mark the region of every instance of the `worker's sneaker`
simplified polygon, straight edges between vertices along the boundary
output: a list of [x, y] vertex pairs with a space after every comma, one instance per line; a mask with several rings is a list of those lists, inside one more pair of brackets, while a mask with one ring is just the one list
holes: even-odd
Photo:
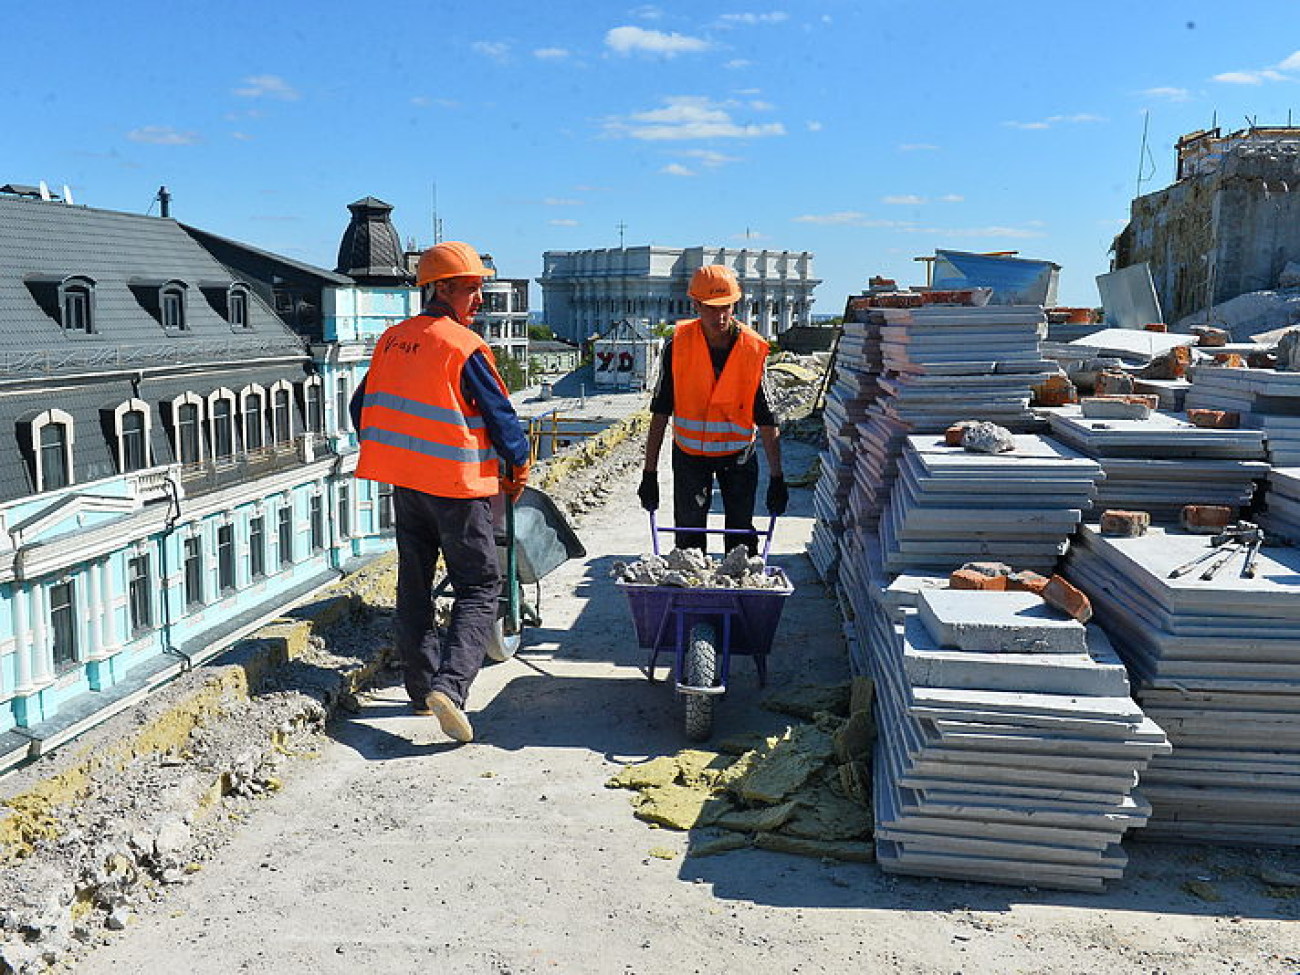
[[426, 711], [437, 718], [441, 728], [447, 736], [459, 742], [469, 742], [473, 740], [473, 728], [462, 708], [457, 705], [443, 692], [436, 690], [429, 692], [425, 700]]

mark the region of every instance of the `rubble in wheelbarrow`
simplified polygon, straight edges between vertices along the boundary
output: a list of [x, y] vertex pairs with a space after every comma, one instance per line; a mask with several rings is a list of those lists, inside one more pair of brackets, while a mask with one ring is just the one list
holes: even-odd
[[646, 554], [634, 563], [614, 562], [610, 575], [623, 582], [636, 585], [706, 588], [783, 589], [789, 585], [785, 575], [778, 569], [768, 572], [763, 559], [750, 555], [746, 546], [737, 544], [721, 561], [713, 559], [701, 550], [693, 548], [675, 548], [664, 556]]

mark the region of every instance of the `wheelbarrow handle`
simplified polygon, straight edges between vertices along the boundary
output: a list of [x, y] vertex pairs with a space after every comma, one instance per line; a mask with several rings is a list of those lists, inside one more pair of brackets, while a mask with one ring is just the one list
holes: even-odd
[[676, 526], [658, 526], [656, 512], [651, 510], [649, 516], [652, 539], [653, 553], [657, 556], [661, 555], [658, 533], [672, 533], [680, 530], [720, 535], [748, 535], [757, 534], [765, 537], [762, 549], [762, 561], [766, 564], [774, 534], [775, 523], [777, 519], [777, 515], [769, 515], [769, 523], [766, 531], [750, 531], [745, 529], [707, 528], [680, 528]]

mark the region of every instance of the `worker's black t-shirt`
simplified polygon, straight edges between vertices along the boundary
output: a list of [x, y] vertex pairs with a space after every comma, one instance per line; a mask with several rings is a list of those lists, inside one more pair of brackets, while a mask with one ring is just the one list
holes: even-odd
[[[671, 416], [674, 411], [674, 393], [672, 363], [672, 340], [670, 337], [664, 347], [660, 365], [659, 380], [650, 404], [650, 413]], [[776, 420], [770, 407], [766, 389], [766, 375], [763, 376], [756, 392], [753, 413], [756, 426], [776, 426]], [[730, 348], [717, 350], [709, 347], [715, 378], [720, 376], [730, 353]]]

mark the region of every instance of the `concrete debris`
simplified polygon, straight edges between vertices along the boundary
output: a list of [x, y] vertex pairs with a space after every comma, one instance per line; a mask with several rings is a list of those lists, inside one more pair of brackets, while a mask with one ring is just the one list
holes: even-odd
[[968, 451], [993, 454], [1011, 451], [1016, 448], [1016, 442], [1011, 432], [1004, 427], [988, 422], [980, 422], [965, 430], [962, 437], [961, 446]]
[[616, 561], [611, 570], [610, 575], [627, 584], [689, 588], [766, 589], [788, 589], [790, 583], [779, 569], [768, 570], [761, 558], [750, 555], [745, 545], [733, 547], [721, 562], [694, 548], [681, 549], [675, 548], [665, 556], [647, 554], [632, 564]]
[[[757, 739], [756, 745], [737, 757], [720, 752], [689, 750], [626, 767], [606, 782], [608, 787], [636, 790], [632, 802], [637, 818], [668, 828], [691, 831], [690, 856], [707, 856], [752, 845], [805, 855], [859, 861], [870, 858], [869, 759], [874, 732], [870, 711], [872, 696], [869, 680], [858, 679], [855, 703], [862, 706], [846, 719], [818, 710], [816, 722], [789, 726], [782, 733]], [[833, 689], [838, 704], [848, 705], [848, 686]], [[781, 836], [775, 843], [759, 838]]]

